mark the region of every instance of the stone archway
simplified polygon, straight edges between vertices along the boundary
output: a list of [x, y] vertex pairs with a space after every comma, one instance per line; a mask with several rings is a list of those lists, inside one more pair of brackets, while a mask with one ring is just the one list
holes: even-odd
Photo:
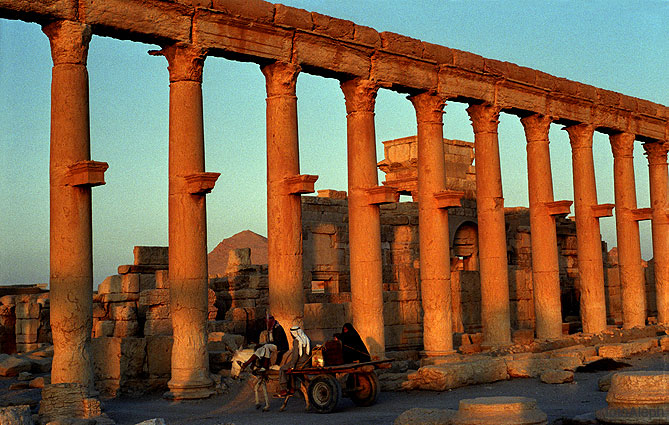
[[460, 224], [454, 233], [452, 247], [451, 282], [452, 315], [453, 319], [453, 332], [466, 333], [479, 332], [481, 327], [480, 308], [481, 296], [478, 251], [478, 225], [470, 220]]

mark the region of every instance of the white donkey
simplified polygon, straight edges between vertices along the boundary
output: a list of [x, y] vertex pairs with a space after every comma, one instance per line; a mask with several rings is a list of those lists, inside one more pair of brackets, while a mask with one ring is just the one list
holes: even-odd
[[[276, 346], [269, 344], [261, 346], [257, 351], [249, 348], [238, 350], [234, 353], [232, 360], [231, 377], [237, 380], [242, 370], [242, 366], [247, 363], [254, 354], [258, 358], [269, 357], [270, 353], [267, 346], [271, 345], [276, 352]], [[267, 390], [268, 372], [265, 368], [261, 368], [257, 369], [252, 363], [252, 371], [255, 381], [253, 386], [255, 399], [255, 405], [258, 410], [262, 406], [259, 399], [259, 390], [262, 389], [265, 404], [262, 411], [269, 411], [270, 408]]]

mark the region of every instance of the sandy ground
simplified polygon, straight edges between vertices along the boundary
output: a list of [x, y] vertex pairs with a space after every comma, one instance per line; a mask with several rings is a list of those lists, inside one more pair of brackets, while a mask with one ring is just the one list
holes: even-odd
[[[278, 412], [282, 400], [271, 399], [271, 412], [262, 412], [254, 408], [252, 389], [248, 383], [239, 382], [232, 386], [226, 394], [215, 396], [206, 400], [175, 402], [166, 401], [158, 394], [136, 398], [122, 398], [104, 401], [105, 412], [120, 425], [132, 425], [148, 419], [160, 417], [165, 419], [168, 424], [217, 425], [222, 424], [247, 425], [339, 424], [343, 425], [378, 424], [392, 424], [397, 416], [406, 410], [416, 407], [449, 409], [456, 409], [460, 399], [488, 396], [524, 396], [536, 399], [540, 408], [547, 414], [550, 422], [560, 418], [572, 418], [576, 416], [591, 413], [606, 406], [606, 393], [598, 391], [597, 380], [610, 372], [576, 373], [574, 383], [557, 385], [543, 384], [537, 379], [517, 379], [489, 384], [471, 386], [443, 392], [418, 391], [381, 393], [376, 404], [370, 407], [357, 407], [347, 398], [340, 402], [338, 411], [330, 414], [308, 413], [304, 411], [304, 403], [298, 395], [291, 399], [285, 412]], [[669, 370], [669, 353], [654, 353], [625, 360], [633, 366], [622, 370]], [[39, 390], [25, 391], [21, 394], [6, 391], [10, 381], [5, 378], [0, 384], [0, 399], [7, 396], [39, 397]]]

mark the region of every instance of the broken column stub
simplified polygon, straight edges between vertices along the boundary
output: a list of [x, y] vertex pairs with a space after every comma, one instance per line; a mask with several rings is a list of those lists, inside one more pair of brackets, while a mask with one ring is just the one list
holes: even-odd
[[611, 424], [669, 424], [669, 371], [635, 371], [617, 373], [613, 375], [610, 388], [606, 400], [609, 406], [596, 412], [596, 416], [599, 421]]
[[459, 408], [456, 414], [450, 422], [454, 425], [547, 425], [547, 415], [537, 408], [537, 404], [534, 399], [523, 397], [514, 397], [500, 396], [498, 397], [482, 397], [471, 399], [464, 399], [459, 402]]

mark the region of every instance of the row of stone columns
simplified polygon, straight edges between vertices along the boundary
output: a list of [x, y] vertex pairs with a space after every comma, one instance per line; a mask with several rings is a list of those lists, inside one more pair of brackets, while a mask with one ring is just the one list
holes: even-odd
[[[86, 59], [91, 30], [83, 24], [61, 21], [43, 27], [51, 43], [53, 57], [50, 188], [51, 192], [51, 319], [55, 349], [52, 382], [79, 382], [93, 388], [89, 349], [92, 298], [91, 187], [104, 183], [105, 163], [90, 161], [88, 94]], [[206, 215], [205, 194], [212, 190], [218, 174], [204, 172], [204, 145], [201, 80], [206, 51], [186, 44], [174, 44], [154, 53], [167, 57], [170, 82], [169, 147], [169, 273], [174, 339], [169, 398], [200, 398], [212, 394], [206, 346], [207, 288]], [[302, 323], [304, 307], [302, 256], [301, 194], [312, 192], [317, 176], [300, 174], [296, 87], [299, 65], [278, 62], [262, 66], [267, 92], [267, 193], [269, 254], [270, 310], [280, 321], [289, 325]], [[385, 353], [379, 205], [398, 200], [394, 190], [377, 186], [374, 104], [378, 86], [370, 80], [356, 79], [342, 82], [347, 114], [350, 261], [353, 321], [374, 357]], [[424, 317], [424, 346], [426, 355], [443, 355], [452, 352], [449, 243], [447, 208], [459, 205], [460, 194], [446, 191], [443, 143], [443, 99], [431, 91], [408, 97], [416, 110], [418, 141], [418, 182], [421, 288]], [[499, 110], [492, 105], [474, 104], [467, 109], [474, 128], [482, 303], [481, 312], [485, 344], [493, 346], [511, 343], [505, 224], [497, 129]], [[520, 119], [526, 132], [537, 337], [558, 339], [561, 334], [560, 295], [554, 215], [569, 213], [570, 202], [553, 200], [548, 134], [551, 118], [537, 114]], [[612, 204], [597, 205], [592, 152], [593, 126], [578, 124], [567, 127], [572, 149], [582, 319], [585, 333], [602, 331], [606, 325], [602, 260], [598, 218], [611, 214]], [[644, 325], [645, 309], [637, 221], [644, 218], [644, 212], [636, 209], [632, 155], [634, 135], [623, 133], [610, 136], [614, 157], [618, 237], [625, 326]], [[667, 143], [644, 143], [649, 162], [658, 311], [660, 323], [669, 323], [669, 219], [667, 215]]]

